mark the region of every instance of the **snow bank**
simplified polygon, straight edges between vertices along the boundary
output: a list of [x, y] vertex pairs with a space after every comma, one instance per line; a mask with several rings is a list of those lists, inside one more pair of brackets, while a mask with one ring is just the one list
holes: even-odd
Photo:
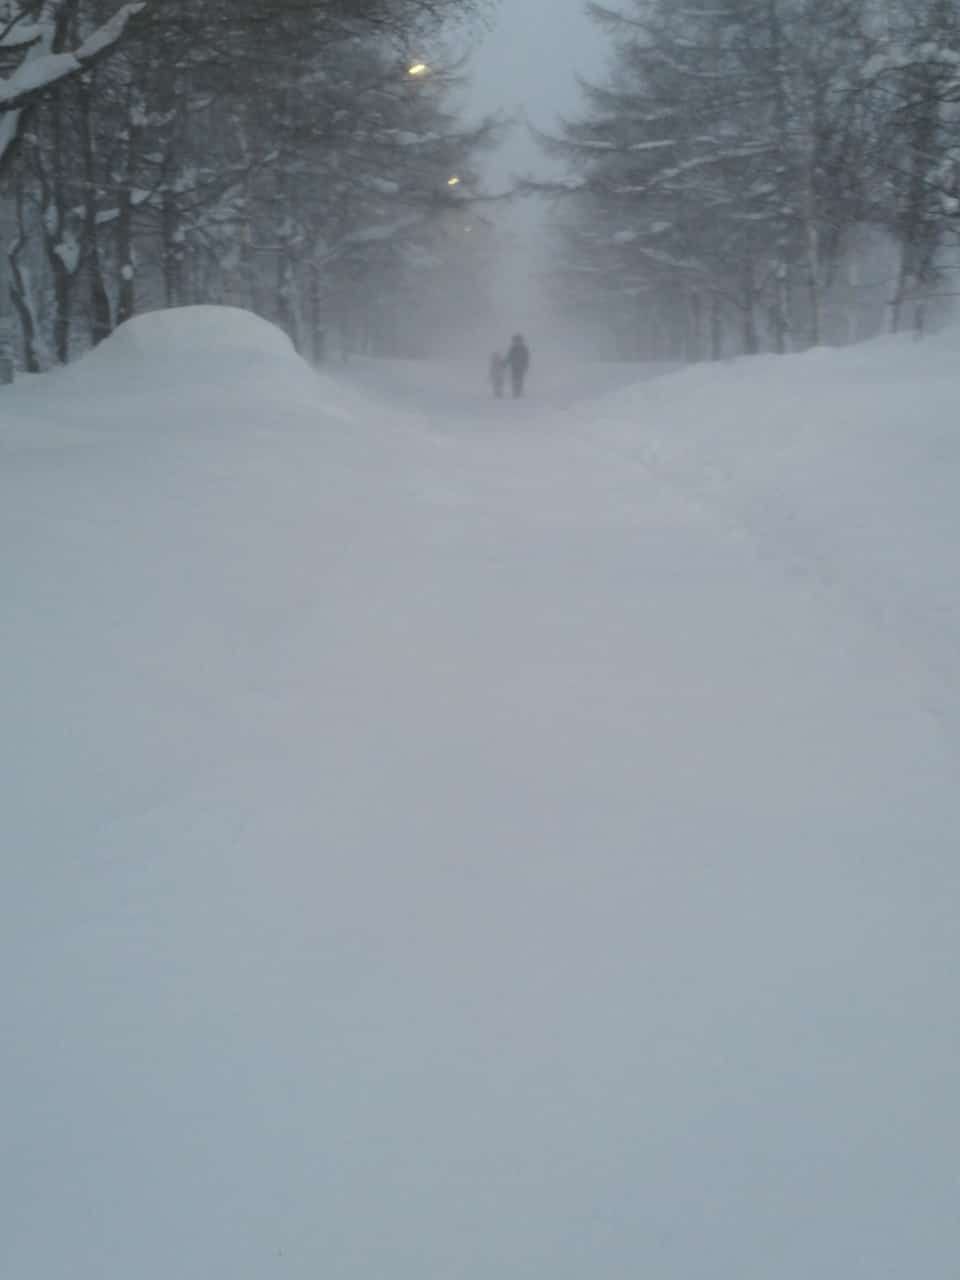
[[[217, 306], [196, 306], [145, 313], [123, 324], [99, 346], [68, 367], [39, 377], [23, 378], [3, 392], [4, 428], [0, 448], [9, 450], [18, 441], [34, 449], [63, 444], [65, 431], [75, 444], [81, 432], [97, 437], [109, 432], [218, 433], [238, 423], [256, 421], [260, 431], [295, 422], [313, 429], [337, 431], [364, 422], [367, 446], [377, 430], [370, 425], [376, 414], [364, 392], [313, 369], [296, 351], [289, 337], [274, 325], [243, 309]], [[394, 426], [402, 420], [393, 414]]]
[[160, 390], [185, 384], [192, 392], [198, 384], [215, 383], [227, 387], [234, 382], [260, 381], [268, 388], [272, 379], [282, 379], [287, 385], [302, 386], [313, 380], [313, 371], [297, 354], [289, 337], [274, 325], [245, 310], [230, 307], [196, 306], [145, 313], [128, 321], [68, 371], [66, 377], [109, 379], [117, 386], [141, 383]]
[[104, 358], [111, 363], [145, 365], [160, 361], [208, 360], [214, 358], [227, 362], [232, 367], [250, 362], [292, 365], [299, 362], [289, 337], [276, 326], [246, 310], [221, 306], [201, 305], [144, 313], [125, 323], [88, 357], [88, 362]]
[[757, 550], [855, 605], [866, 619], [925, 662], [936, 682], [935, 704], [947, 690], [952, 703], [960, 696], [960, 577], [954, 548], [960, 545], [960, 330], [951, 330], [918, 343], [909, 338], [885, 338], [851, 349], [820, 349], [788, 358], [766, 357], [697, 367], [604, 399], [592, 407], [592, 417], [661, 477], [719, 511], [752, 539]]

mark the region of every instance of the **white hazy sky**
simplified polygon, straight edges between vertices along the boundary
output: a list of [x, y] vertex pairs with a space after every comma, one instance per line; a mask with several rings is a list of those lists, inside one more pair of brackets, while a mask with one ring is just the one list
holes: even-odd
[[[499, 0], [491, 30], [480, 37], [472, 62], [472, 82], [468, 104], [472, 113], [479, 114], [498, 111], [523, 113], [539, 128], [552, 129], [559, 114], [575, 112], [579, 99], [576, 75], [595, 75], [603, 66], [607, 44], [585, 14], [585, 0]], [[525, 128], [517, 128], [491, 166], [492, 177], [543, 168], [544, 161]]]
[[[544, 156], [523, 121], [548, 132], [556, 128], [559, 116], [576, 114], [581, 100], [577, 76], [597, 77], [604, 68], [608, 44], [585, 14], [585, 0], [498, 0], [487, 30], [476, 30], [470, 66], [470, 85], [465, 105], [470, 118], [501, 112], [519, 120], [498, 150], [484, 161], [485, 185], [490, 190], [504, 189], [514, 177], [530, 175], [544, 177], [557, 172], [557, 165]], [[496, 221], [511, 232], [513, 249], [501, 260], [495, 291], [504, 329], [536, 333], [540, 348], [546, 340], [546, 315], [540, 276], [544, 248], [539, 226], [544, 207], [538, 201], [526, 200], [496, 207]]]

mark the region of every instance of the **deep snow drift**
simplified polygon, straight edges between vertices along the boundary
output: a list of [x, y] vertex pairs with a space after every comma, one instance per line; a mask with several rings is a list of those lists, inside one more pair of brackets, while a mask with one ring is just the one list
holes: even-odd
[[204, 309], [142, 318], [78, 367], [0, 391], [4, 801], [5, 1147], [0, 1275], [48, 1280], [259, 1280], [267, 1276], [621, 1277], [626, 1274], [856, 1280], [948, 1273], [955, 1260], [958, 1032], [955, 1009], [958, 731], [956, 336], [692, 371], [559, 410], [537, 362], [528, 402], [491, 406], [411, 374], [403, 413], [372, 396], [372, 371], [314, 377], [272, 329], [238, 312]]

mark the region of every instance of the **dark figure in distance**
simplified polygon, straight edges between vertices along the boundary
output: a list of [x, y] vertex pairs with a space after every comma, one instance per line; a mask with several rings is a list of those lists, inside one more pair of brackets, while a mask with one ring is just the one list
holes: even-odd
[[512, 392], [514, 399], [523, 395], [524, 380], [530, 364], [530, 352], [522, 336], [517, 334], [513, 338], [506, 357], [506, 362], [510, 369]]
[[506, 362], [499, 352], [494, 352], [490, 358], [489, 375], [494, 394], [498, 398], [502, 398], [504, 382], [506, 371]]

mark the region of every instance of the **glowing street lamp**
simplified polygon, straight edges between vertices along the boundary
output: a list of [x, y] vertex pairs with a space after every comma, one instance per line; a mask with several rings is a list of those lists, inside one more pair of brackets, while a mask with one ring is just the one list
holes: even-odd
[[447, 181], [447, 185], [452, 188], [460, 185], [461, 181], [459, 176], [453, 175]]
[[413, 64], [408, 68], [407, 73], [410, 77], [417, 78], [425, 76], [429, 71], [429, 66], [421, 61]]

